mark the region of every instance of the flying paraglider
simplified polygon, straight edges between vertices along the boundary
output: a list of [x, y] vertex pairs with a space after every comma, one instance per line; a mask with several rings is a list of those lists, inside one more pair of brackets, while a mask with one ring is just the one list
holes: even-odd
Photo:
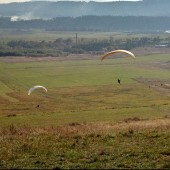
[[135, 58], [135, 56], [132, 52], [125, 50], [114, 50], [116, 51], [111, 51], [102, 56], [101, 61], [102, 61], [109, 56], [111, 56], [113, 54], [118, 53], [122, 53], [127, 54], [133, 58]]
[[45, 90], [47, 93], [47, 89], [43, 86], [37, 85], [32, 87], [31, 87], [28, 92], [28, 96], [29, 95], [35, 90], [41, 88]]

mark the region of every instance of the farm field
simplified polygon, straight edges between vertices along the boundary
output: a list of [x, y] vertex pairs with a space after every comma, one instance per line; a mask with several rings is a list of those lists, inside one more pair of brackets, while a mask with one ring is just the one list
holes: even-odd
[[[154, 55], [142, 56], [138, 57], [134, 60], [130, 58], [108, 59], [101, 62], [99, 57], [83, 60], [72, 60], [68, 58], [64, 60], [44, 61], [34, 61], [28, 62], [25, 58], [21, 58], [19, 62], [4, 62], [3, 58], [0, 59], [0, 132], [1, 135], [0, 140], [0, 168], [106, 168], [170, 168], [169, 159], [170, 138], [169, 134], [170, 128], [170, 86], [169, 54], [156, 54]], [[44, 85], [48, 90], [48, 92], [41, 90], [34, 91], [30, 96], [27, 95], [28, 89], [35, 85]], [[121, 80], [121, 84], [116, 83], [118, 78]]]
[[139, 37], [144, 37], [142, 36], [151, 37], [155, 37], [159, 36], [162, 38], [168, 37], [167, 36], [167, 34], [163, 33], [158, 34], [131, 33], [113, 32], [92, 32], [76, 31], [78, 32], [72, 31], [65, 32], [67, 31], [49, 31], [36, 29], [32, 29], [28, 30], [22, 29], [17, 30], [15, 29], [0, 29], [0, 38], [1, 36], [0, 42], [4, 41], [14, 40], [18, 40], [18, 39], [22, 40], [33, 41], [53, 41], [57, 39], [57, 38], [68, 39], [66, 38], [71, 38], [75, 39], [77, 32], [78, 39], [80, 39], [82, 38], [88, 41], [88, 40], [92, 40], [97, 39], [97, 40], [108, 39], [108, 37], [113, 37], [116, 39], [132, 38]]

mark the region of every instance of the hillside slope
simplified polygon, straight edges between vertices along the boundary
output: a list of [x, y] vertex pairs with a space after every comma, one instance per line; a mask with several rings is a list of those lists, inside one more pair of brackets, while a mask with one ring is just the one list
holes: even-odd
[[75, 17], [87, 15], [106, 16], [161, 16], [170, 16], [170, 12], [169, 9], [170, 5], [170, 1], [168, 0], [146, 0], [133, 2], [128, 1], [100, 2], [96, 2], [92, 1], [88, 2], [82, 1], [77, 2], [73, 1], [67, 1], [49, 2], [37, 1], [33, 0], [36, 2], [15, 3], [5, 4], [0, 4], [0, 16], [18, 16], [24, 19], [45, 18], [52, 18], [64, 16], [68, 16]]

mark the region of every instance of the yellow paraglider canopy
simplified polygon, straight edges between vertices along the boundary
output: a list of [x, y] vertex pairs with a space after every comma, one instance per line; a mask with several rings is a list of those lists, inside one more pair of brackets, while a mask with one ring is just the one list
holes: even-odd
[[102, 56], [101, 61], [102, 61], [109, 56], [116, 53], [124, 53], [129, 55], [133, 58], [135, 58], [135, 56], [132, 52], [125, 50], [114, 50], [116, 51], [111, 51]]

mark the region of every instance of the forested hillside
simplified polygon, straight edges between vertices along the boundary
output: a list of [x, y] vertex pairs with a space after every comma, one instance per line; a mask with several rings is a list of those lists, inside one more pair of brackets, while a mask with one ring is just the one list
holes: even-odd
[[12, 22], [10, 18], [0, 18], [0, 28], [4, 28], [25, 29], [44, 29], [50, 31], [114, 31], [143, 32], [165, 32], [166, 30], [170, 30], [170, 17], [138, 17], [130, 16], [125, 17], [103, 16], [83, 16], [81, 17], [75, 17], [77, 18], [69, 17], [58, 17], [53, 19], [47, 20], [38, 19], [34, 20], [25, 20], [13, 21]]

